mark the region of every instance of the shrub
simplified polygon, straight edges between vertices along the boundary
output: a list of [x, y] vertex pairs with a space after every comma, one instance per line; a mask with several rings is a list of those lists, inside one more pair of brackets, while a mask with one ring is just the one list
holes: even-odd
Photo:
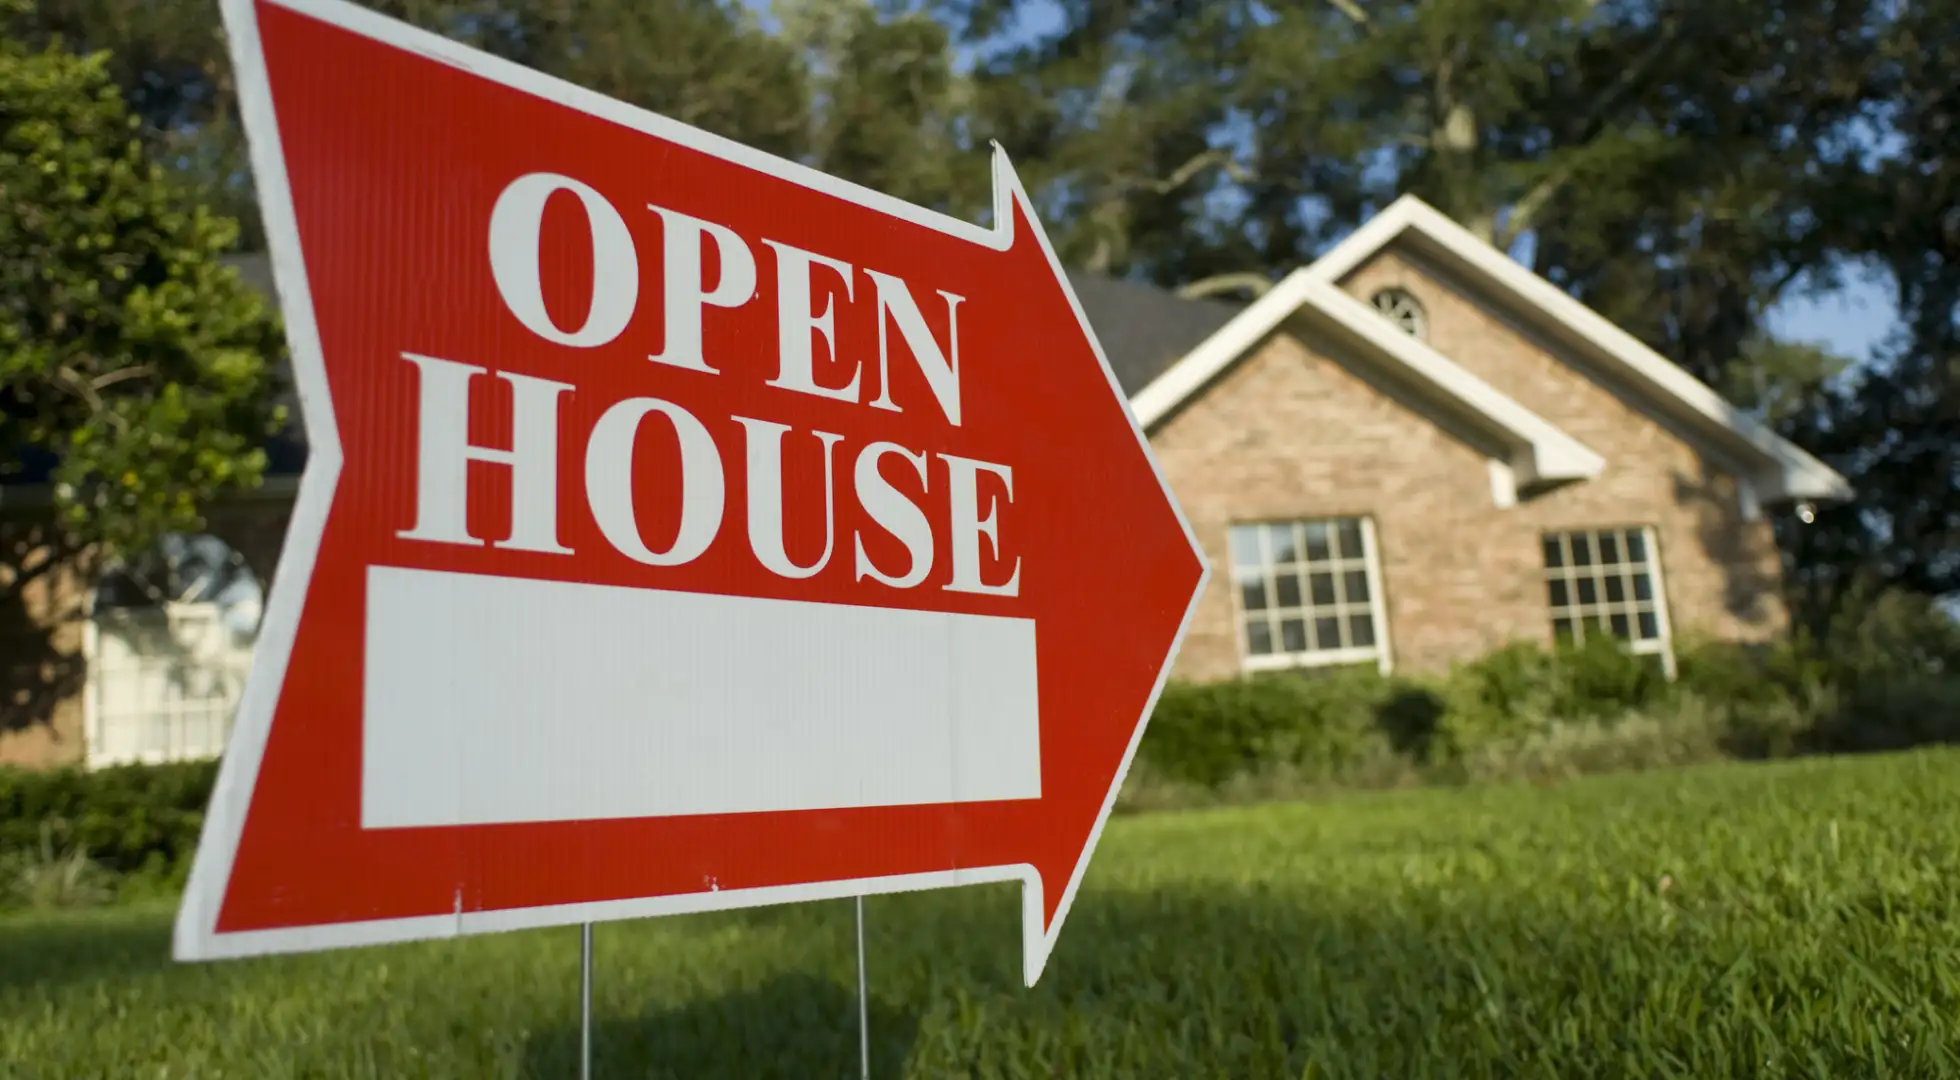
[[179, 884], [187, 874], [216, 774], [216, 762], [146, 766], [126, 766], [94, 771], [67, 769], [37, 771], [0, 767], [0, 858], [13, 864], [40, 858], [48, 830], [72, 850], [78, 850], [111, 873]]
[[1273, 734], [1284, 725], [1292, 704], [1290, 688], [1272, 679], [1245, 679], [1206, 684], [1174, 681], [1164, 687], [1137, 755], [1153, 773], [1172, 780], [1214, 786], [1263, 759]]
[[1960, 625], [1939, 608], [1933, 598], [1896, 589], [1877, 590], [1861, 586], [1848, 591], [1831, 614], [1822, 637], [1820, 661], [1828, 668], [1831, 679], [1848, 691], [1883, 683], [1918, 682], [1960, 676]]
[[1663, 665], [1657, 656], [1632, 654], [1613, 638], [1595, 635], [1576, 645], [1563, 645], [1553, 653], [1553, 715], [1560, 720], [1614, 720], [1625, 713], [1653, 707], [1669, 696], [1670, 690]]
[[1960, 742], [1960, 678], [1944, 675], [1911, 675], [1885, 681], [1875, 680], [1852, 685], [1836, 700], [1836, 707], [1823, 711], [1807, 736], [1808, 749], [1824, 752], [1866, 752], [1900, 750], [1922, 745]]
[[1454, 666], [1441, 692], [1445, 703], [1444, 740], [1438, 745], [1452, 757], [1475, 752], [1492, 743], [1507, 744], [1541, 736], [1562, 725], [1606, 721], [1662, 703], [1671, 693], [1658, 660], [1629, 653], [1611, 638], [1598, 637], [1549, 650], [1532, 642], [1513, 642], [1475, 661]]
[[1407, 740], [1422, 738], [1425, 727], [1435, 721], [1408, 707], [1411, 700], [1419, 701], [1424, 691], [1405, 680], [1386, 679], [1371, 665], [1304, 670], [1272, 678], [1290, 684], [1295, 709], [1288, 724], [1276, 732], [1271, 746], [1273, 760], [1315, 779], [1328, 779], [1402, 749]]
[[85, 849], [75, 845], [59, 851], [54, 842], [55, 822], [49, 821], [42, 824], [40, 848], [34, 853], [17, 852], [0, 859], [0, 906], [13, 905], [41, 908], [62, 908], [83, 906], [105, 902], [116, 894], [112, 875], [89, 857]]
[[1441, 689], [1447, 718], [1441, 724], [1444, 738], [1436, 748], [1454, 758], [1490, 742], [1521, 737], [1542, 729], [1554, 712], [1551, 653], [1528, 642], [1513, 642], [1473, 662], [1454, 665]]
[[1793, 752], [1864, 752], [1960, 741], [1960, 627], [1929, 598], [1899, 590], [1850, 589], [1822, 621], [1821, 637], [1803, 630], [1782, 641], [1757, 647], [1701, 641], [1680, 649], [1680, 689], [1722, 704], [1729, 714], [1731, 752], [1746, 756], [1770, 756]]
[[1347, 768], [1392, 754], [1393, 724], [1383, 718], [1399, 694], [1409, 692], [1406, 684], [1381, 677], [1373, 668], [1356, 667], [1276, 672], [1205, 684], [1175, 682], [1165, 687], [1138, 755], [1150, 775], [1167, 780], [1212, 787], [1264, 766], [1282, 766], [1314, 776], [1331, 776]]
[[[1230, 798], [1267, 798], [1336, 786], [1385, 786], [1416, 776], [1435, 781], [1498, 779], [1542, 780], [1605, 770], [1654, 767], [1730, 755], [1781, 756], [1814, 746], [1816, 720], [1836, 709], [1841, 696], [1816, 652], [1799, 644], [1759, 647], [1690, 642], [1677, 645], [1678, 678], [1671, 684], [1658, 657], [1633, 655], [1609, 637], [1551, 649], [1529, 642], [1513, 643], [1437, 678], [1382, 677], [1371, 667], [1296, 670], [1210, 684], [1178, 683], [1166, 691], [1142, 747], [1128, 805], [1159, 805]], [[1935, 691], [1886, 683], [1891, 695], [1915, 694], [1914, 715], [1939, 715]], [[1960, 741], [1960, 715], [1952, 734]]]

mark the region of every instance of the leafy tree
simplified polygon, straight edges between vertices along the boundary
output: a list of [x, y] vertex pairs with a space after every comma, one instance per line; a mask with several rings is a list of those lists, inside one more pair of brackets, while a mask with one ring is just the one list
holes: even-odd
[[[776, 153], [797, 157], [807, 151], [807, 87], [800, 63], [790, 47], [763, 31], [751, 9], [730, 0], [590, 0], [572, 5], [561, 0], [365, 0], [376, 10], [606, 94]], [[254, 251], [263, 247], [225, 37], [212, 0], [39, 0], [12, 20], [13, 35], [39, 45], [59, 37], [83, 50], [108, 52], [104, 67], [137, 118], [155, 160], [185, 180], [205, 203], [237, 217], [245, 225], [240, 245]]]
[[1795, 0], [1772, 8], [1746, 0], [1231, 0], [1204, 4], [1087, 0], [1065, 3], [1046, 34], [1002, 33], [1038, 5], [1002, 0], [947, 0], [982, 60], [975, 116], [999, 120], [1048, 163], [1067, 250], [1094, 267], [1152, 278], [1192, 294], [1260, 291], [1402, 192], [1414, 192], [1604, 312], [1706, 380], [1719, 383], [1760, 329], [1762, 314], [1801, 276], [1827, 263], [1805, 176], [1821, 145], [1857, 122], [1872, 96], [1874, 27], [1886, 5], [1867, 0]]
[[10, 36], [0, 40], [0, 329], [0, 439], [8, 469], [52, 461], [58, 511], [73, 540], [114, 552], [140, 549], [161, 532], [197, 527], [200, 507], [221, 493], [257, 484], [265, 465], [264, 443], [283, 419], [274, 405], [271, 361], [282, 347], [279, 331], [262, 298], [218, 261], [235, 237], [236, 225], [198, 206], [148, 157], [102, 56], [74, 56], [55, 43], [34, 48]]
[[1216, 235], [1202, 201], [1221, 177], [1244, 177], [1243, 156], [1215, 137], [1234, 115], [1233, 85], [1242, 78], [1244, 4], [1183, 1], [1145, 5], [1128, 0], [1084, 0], [1058, 6], [1059, 24], [1043, 32], [1028, 34], [1032, 5], [1005, 0], [944, 0], [939, 11], [975, 56], [966, 122], [973, 130], [1000, 141], [1014, 157], [1064, 261], [1094, 272], [1180, 280], [1196, 272], [1193, 253], [1202, 243], [1182, 243], [1189, 229], [1192, 240], [1229, 244], [1234, 237]]
[[1852, 390], [1810, 419], [1859, 489], [1858, 502], [1821, 517], [1810, 543], [1809, 574], [1844, 588], [1851, 567], [1883, 582], [1932, 596], [1960, 592], [1960, 85], [1953, 74], [1960, 69], [1960, 4], [1950, 0], [1903, 2], [1878, 41], [1881, 91], [1865, 138], [1839, 152], [1825, 173], [1819, 211], [1839, 252], [1887, 269], [1894, 284], [1903, 324], [1886, 354]]
[[1826, 342], [1785, 340], [1760, 333], [1745, 341], [1738, 351], [1737, 362], [1728, 368], [1724, 382], [1717, 387], [1726, 399], [1773, 428], [1790, 429], [1828, 395], [1828, 388], [1844, 386], [1853, 362], [1836, 352]]
[[33, 0], [14, 5], [3, 31], [31, 46], [45, 46], [59, 40], [78, 53], [98, 55], [109, 78], [118, 88], [156, 162], [175, 175], [200, 202], [240, 221], [242, 245], [257, 250], [262, 244], [245, 157], [244, 135], [237, 116], [226, 42], [214, 0]]
[[[943, 0], [967, 46], [980, 52], [972, 115], [1011, 133], [1009, 147], [1037, 158], [1066, 258], [1199, 294], [1257, 294], [1403, 192], [1417, 193], [1824, 457], [1853, 480], [1859, 501], [1777, 520], [1804, 606], [1826, 623], [1844, 589], [1867, 578], [1929, 592], [1960, 590], [1960, 321], [1960, 123], [1956, 123], [1957, 0], [1428, 0], [1231, 0], [1143, 5], [1132, 0]], [[1869, 375], [1813, 346], [1769, 339], [1764, 313], [1799, 289], [1829, 290], [1846, 255], [1891, 268], [1908, 323], [1891, 357]]]
[[990, 205], [991, 184], [987, 158], [966, 124], [972, 101], [972, 81], [956, 72], [947, 27], [923, 11], [882, 12], [866, 0], [791, 0], [773, 6], [781, 22], [781, 38], [803, 57], [811, 92], [807, 161], [825, 171], [906, 200], [970, 218]]
[[803, 66], [789, 45], [763, 30], [753, 10], [730, 0], [590, 0], [575, 4], [557, 0], [387, 0], [376, 7], [435, 31], [598, 92], [774, 153], [796, 157], [807, 148], [807, 88]]
[[[775, 0], [770, 27], [754, 5], [724, 0], [372, 0], [383, 11], [600, 91], [968, 218], [988, 205], [984, 142], [998, 138], [1014, 156], [1066, 261], [1094, 271], [1152, 279], [1190, 292], [1256, 294], [1402, 192], [1417, 193], [1815, 450], [1853, 477], [1861, 502], [1784, 533], [1804, 576], [1883, 566], [1884, 580], [1932, 590], [1960, 587], [1960, 507], [1955, 501], [1954, 304], [1960, 300], [1953, 161], [1956, 0], [1165, 0]], [[114, 53], [107, 63], [159, 161], [255, 228], [221, 37], [206, 0], [39, 0], [20, 33], [36, 43], [56, 33]], [[1839, 374], [1841, 359], [1764, 336], [1764, 312], [1799, 287], [1826, 288], [1846, 255], [1890, 268], [1909, 322], [1879, 380]]]

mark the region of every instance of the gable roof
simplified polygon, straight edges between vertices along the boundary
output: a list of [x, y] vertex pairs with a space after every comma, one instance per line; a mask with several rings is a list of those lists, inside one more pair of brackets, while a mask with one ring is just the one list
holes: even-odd
[[[1514, 304], [1560, 340], [1627, 381], [1654, 405], [1745, 465], [1761, 501], [1850, 498], [1851, 487], [1841, 475], [1745, 413], [1673, 362], [1414, 196], [1403, 196], [1310, 266], [1296, 270], [1236, 320], [1137, 395], [1136, 412], [1145, 425], [1166, 414], [1296, 310], [1392, 243], [1400, 242], [1487, 287]], [[1381, 322], [1379, 315], [1357, 303], [1363, 313]]]
[[1260, 298], [1131, 398], [1133, 411], [1146, 428], [1164, 418], [1288, 319], [1303, 315], [1388, 368], [1425, 397], [1461, 415], [1511, 449], [1509, 463], [1523, 484], [1587, 479], [1600, 473], [1605, 461], [1597, 453], [1416, 338], [1401, 331], [1367, 305], [1327, 282], [1295, 274]]

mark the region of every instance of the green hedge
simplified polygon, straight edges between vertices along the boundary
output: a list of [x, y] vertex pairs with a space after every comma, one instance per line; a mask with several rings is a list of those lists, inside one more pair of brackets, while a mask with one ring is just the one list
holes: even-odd
[[1495, 743], [1528, 739], [1563, 721], [1602, 722], [1652, 705], [1674, 692], [1656, 661], [1631, 656], [1610, 642], [1554, 651], [1527, 644], [1512, 645], [1434, 679], [1381, 676], [1373, 666], [1293, 670], [1203, 684], [1173, 681], [1162, 696], [1138, 755], [1150, 775], [1213, 788], [1247, 773], [1277, 767], [1310, 781], [1336, 782], [1358, 770], [1379, 772], [1384, 761], [1400, 759], [1412, 769], [1442, 766]]
[[1353, 766], [1390, 752], [1391, 738], [1380, 722], [1402, 692], [1418, 691], [1409, 684], [1353, 669], [1265, 676], [1207, 684], [1172, 682], [1161, 696], [1139, 753], [1148, 768], [1170, 779], [1214, 787], [1267, 763], [1284, 762], [1330, 778]]
[[37, 771], [0, 767], [0, 865], [43, 857], [44, 832], [58, 855], [78, 850], [114, 874], [180, 884], [187, 874], [217, 772], [215, 762], [150, 766], [125, 766], [93, 771], [71, 768]]
[[[1846, 597], [1820, 636], [1801, 634], [1769, 647], [1678, 640], [1676, 677], [1670, 681], [1657, 657], [1632, 655], [1608, 638], [1556, 649], [1520, 642], [1431, 678], [1383, 677], [1371, 667], [1287, 671], [1205, 684], [1174, 682], [1166, 688], [1139, 752], [1139, 784], [1166, 782], [1213, 791], [1260, 789], [1257, 778], [1279, 776], [1295, 786], [1343, 786], [1417, 778], [1533, 776], [1674, 763], [1699, 757], [1754, 757], [1889, 749], [1960, 740], [1960, 627], [1923, 598], [1895, 592]], [[1139, 805], [1167, 802], [1154, 796], [1133, 800]]]

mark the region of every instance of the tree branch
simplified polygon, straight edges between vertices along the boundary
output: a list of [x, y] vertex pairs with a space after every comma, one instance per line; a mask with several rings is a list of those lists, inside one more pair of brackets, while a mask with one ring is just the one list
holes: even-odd
[[[1593, 101], [1579, 127], [1582, 144], [1596, 138], [1607, 114], [1618, 101], [1649, 74], [1674, 40], [1680, 24], [1670, 19], [1654, 41], [1634, 62], [1623, 69], [1617, 79]], [[1541, 180], [1514, 204], [1496, 245], [1506, 251], [1523, 232], [1529, 230], [1546, 205], [1572, 180], [1577, 170], [1576, 164], [1569, 160]]]
[[1354, 0], [1328, 0], [1331, 5], [1359, 27], [1365, 31], [1372, 31], [1374, 27], [1367, 12]]
[[1542, 179], [1513, 205], [1500, 232], [1492, 237], [1493, 245], [1507, 253], [1522, 233], [1531, 227], [1539, 213], [1570, 181], [1576, 172], [1576, 166], [1569, 160]]
[[1679, 20], [1669, 19], [1663, 25], [1654, 42], [1632, 63], [1623, 68], [1618, 79], [1593, 102], [1580, 126], [1582, 138], [1588, 140], [1595, 136], [1605, 120], [1607, 112], [1628, 92], [1647, 76], [1674, 42], [1680, 27]]
[[1242, 271], [1213, 275], [1185, 285], [1177, 289], [1175, 294], [1182, 299], [1197, 299], [1242, 289], [1252, 292], [1255, 297], [1263, 295], [1272, 288], [1273, 282], [1266, 275], [1253, 271]]
[[121, 415], [109, 409], [97, 390], [96, 383], [83, 377], [71, 367], [65, 364], [57, 367], [54, 373], [54, 381], [86, 404], [93, 413], [106, 415], [111, 423], [120, 431], [127, 431], [127, 422]]
[[1780, 298], [1782, 293], [1793, 284], [1809, 267], [1796, 263], [1785, 267], [1768, 289], [1767, 294], [1770, 304], [1775, 304]]
[[1253, 179], [1253, 174], [1233, 160], [1229, 152], [1221, 148], [1212, 148], [1194, 156], [1179, 166], [1163, 179], [1143, 181], [1134, 185], [1147, 188], [1159, 195], [1167, 194], [1183, 186], [1208, 167], [1217, 166], [1236, 182], [1245, 183]]
[[91, 381], [84, 378], [71, 367], [64, 364], [57, 367], [54, 373], [55, 380], [66, 388], [69, 392], [83, 401], [94, 411], [100, 412], [104, 406]]
[[152, 365], [145, 364], [119, 370], [96, 378], [89, 384], [94, 390], [99, 391], [124, 381], [148, 377], [156, 373]]

